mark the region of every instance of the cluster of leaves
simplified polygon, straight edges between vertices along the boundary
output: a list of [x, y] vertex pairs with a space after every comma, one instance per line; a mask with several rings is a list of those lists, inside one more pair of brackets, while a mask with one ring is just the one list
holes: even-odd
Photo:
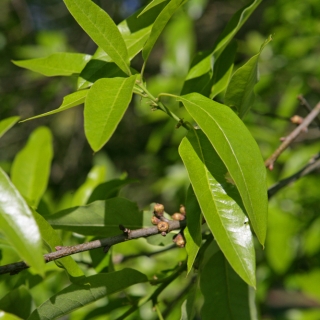
[[[83, 311], [86, 318], [110, 313], [112, 318], [136, 317], [150, 303], [154, 305], [160, 319], [169, 309], [172, 320], [179, 317], [180, 309], [162, 305], [162, 301], [174, 299], [176, 292], [168, 293], [166, 300], [158, 297], [172, 281], [180, 281], [185, 288], [180, 298], [182, 319], [193, 319], [197, 312], [204, 319], [211, 319], [213, 314], [220, 318], [233, 317], [244, 319], [257, 319], [254, 305], [256, 281], [256, 264], [253, 231], [262, 247], [266, 241], [267, 210], [266, 172], [258, 145], [242, 120], [249, 112], [254, 100], [254, 88], [258, 80], [258, 59], [271, 38], [265, 41], [251, 59], [233, 73], [233, 68], [237, 45], [232, 39], [261, 2], [256, 0], [236, 12], [210, 50], [196, 53], [178, 94], [168, 90], [151, 90], [152, 85], [144, 77], [146, 66], [156, 42], [173, 14], [181, 12], [186, 0], [154, 1], [117, 25], [108, 14], [91, 1], [64, 0], [66, 6], [77, 22], [99, 47], [93, 55], [77, 53], [54, 53], [47, 57], [13, 62], [19, 66], [49, 76], [78, 76], [77, 91], [66, 96], [58, 109], [28, 119], [35, 119], [64, 111], [84, 103], [84, 128], [86, 137], [93, 151], [98, 152], [111, 138], [128, 107], [133, 95], [143, 99], [141, 106], [150, 111], [145, 102], [158, 111], [150, 116], [160, 113], [172, 119], [169, 125], [179, 127], [184, 136], [179, 147], [179, 153], [188, 174], [190, 184], [185, 201], [188, 219], [185, 231], [187, 259], [180, 267], [178, 262], [184, 259], [183, 252], [177, 255], [172, 268], [168, 269], [168, 258], [164, 257], [162, 272], [157, 281], [148, 282], [161, 285], [155, 290], [144, 284], [155, 273], [159, 274], [162, 266], [140, 268], [140, 272], [123, 265], [117, 272], [112, 262], [113, 251], [104, 256], [95, 252], [83, 257], [83, 263], [90, 268], [85, 273], [71, 257], [65, 257], [56, 263], [69, 274], [68, 284], [47, 293], [47, 300], [36, 301], [37, 308], [30, 314], [32, 297], [21, 284], [29, 283], [29, 289], [35, 288], [42, 278], [30, 273], [20, 275], [14, 290], [0, 301], [0, 308], [24, 318], [34, 319], [55, 318], [74, 311], [108, 295], [108, 302], [91, 313]], [[16, 156], [10, 172], [11, 180], [1, 170], [1, 232], [5, 235], [2, 248], [3, 264], [21, 258], [28, 262], [38, 274], [44, 275], [42, 240], [47, 251], [54, 251], [56, 246], [80, 243], [93, 238], [117, 235], [119, 223], [133, 229], [145, 227], [151, 211], [141, 212], [135, 203], [117, 196], [120, 188], [133, 181], [125, 178], [105, 181], [105, 168], [100, 166], [93, 167], [84, 183], [68, 201], [62, 200], [54, 209], [55, 214], [49, 214], [41, 200], [47, 187], [53, 151], [51, 134], [47, 127], [40, 127], [33, 132], [23, 150]], [[6, 133], [18, 120], [18, 116], [0, 121], [0, 134]], [[27, 307], [18, 314], [9, 303], [11, 299], [20, 299]], [[133, 69], [130, 62], [142, 51], [143, 64], [140, 70]], [[112, 294], [123, 290], [134, 284], [141, 284], [128, 291], [126, 297]], [[168, 243], [171, 237], [150, 239], [151, 244]], [[176, 279], [186, 268], [188, 280]], [[275, 218], [272, 241], [278, 240]], [[134, 254], [132, 245], [127, 244], [124, 252]], [[193, 266], [198, 270], [198, 276], [194, 279]], [[63, 275], [54, 272], [55, 281]], [[8, 279], [3, 288], [12, 286]], [[147, 245], [141, 241], [140, 249]], [[77, 233], [77, 238], [69, 232]]]

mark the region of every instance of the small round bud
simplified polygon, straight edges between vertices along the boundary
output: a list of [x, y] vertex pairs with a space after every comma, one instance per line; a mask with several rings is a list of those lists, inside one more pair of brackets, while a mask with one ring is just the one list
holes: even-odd
[[162, 221], [156, 225], [158, 226], [157, 227], [159, 231], [163, 232], [167, 232], [169, 228], [169, 224], [167, 222], [163, 221]]
[[177, 234], [175, 238], [173, 240], [176, 244], [177, 246], [181, 248], [185, 247], [185, 244], [186, 242], [184, 237], [183, 234], [179, 233], [180, 234]]
[[184, 205], [182, 204], [181, 203], [180, 208], [179, 210], [181, 214], [186, 215], [186, 209]]
[[174, 220], [181, 221], [185, 219], [185, 216], [183, 214], [179, 213], [175, 213], [172, 215], [172, 219]]
[[151, 222], [153, 225], [157, 225], [161, 220], [156, 217], [157, 216], [152, 216], [151, 221]]
[[294, 116], [290, 118], [290, 119], [293, 124], [297, 124], [298, 125], [302, 123], [304, 119], [305, 118], [300, 117], [302, 116], [295, 115]]
[[159, 216], [163, 216], [164, 210], [164, 206], [162, 204], [156, 203], [154, 206], [154, 214], [159, 217]]
[[161, 233], [162, 236], [166, 236], [167, 233], [164, 231], [162, 232]]

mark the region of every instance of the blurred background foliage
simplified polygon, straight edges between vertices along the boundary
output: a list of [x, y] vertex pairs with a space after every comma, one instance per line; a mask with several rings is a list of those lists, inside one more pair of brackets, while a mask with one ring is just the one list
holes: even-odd
[[[73, 108], [62, 113], [15, 125], [0, 141], [0, 164], [8, 173], [15, 155], [25, 144], [32, 131], [40, 125], [49, 126], [54, 138], [54, 155], [49, 186], [39, 206], [41, 214], [49, 214], [79, 202], [86, 190], [111, 179], [123, 177], [139, 180], [124, 187], [119, 194], [138, 203], [141, 209], [146, 209], [153, 200], [164, 204], [168, 212], [174, 213], [184, 201], [188, 179], [177, 151], [178, 145], [185, 133], [184, 129], [175, 130], [175, 123], [159, 111], [155, 112], [141, 98], [136, 96], [112, 138], [102, 150], [94, 155], [84, 137], [82, 107]], [[289, 121], [293, 115], [306, 116], [306, 110], [298, 103], [297, 96], [302, 93], [312, 107], [319, 101], [320, 93], [320, 8], [318, 0], [270, 0], [262, 2], [235, 37], [238, 47], [234, 71], [258, 51], [265, 39], [272, 33], [274, 39], [262, 52], [259, 65], [260, 80], [256, 87], [256, 97], [252, 112], [245, 118], [245, 122], [258, 142], [265, 160], [279, 146], [279, 138], [287, 135], [296, 126]], [[270, 200], [269, 228], [266, 250], [258, 249], [258, 283], [257, 298], [262, 319], [280, 319], [297, 320], [320, 319], [320, 216], [319, 170], [280, 191]], [[19, 68], [11, 63], [11, 59], [25, 59], [45, 56], [55, 52], [80, 52], [93, 54], [96, 46], [74, 21], [61, 0], [0, 0], [0, 120], [17, 114], [23, 119], [55, 109], [61, 104], [63, 97], [76, 90], [76, 78], [48, 78]], [[195, 51], [209, 49], [235, 11], [245, 5], [247, 1], [190, 0], [170, 21], [150, 57], [145, 73], [149, 90], [156, 95], [162, 92], [179, 94]], [[320, 150], [319, 127], [313, 123], [308, 131], [301, 135], [279, 158], [273, 170], [268, 172], [269, 186], [301, 169]], [[28, 292], [18, 291], [17, 295], [32, 295], [37, 305], [58, 290], [67, 280], [63, 273], [59, 273], [60, 280], [55, 276], [41, 283], [37, 276], [30, 275]], [[172, 251], [153, 258], [140, 257], [133, 266], [151, 276], [155, 270], [172, 268], [184, 255], [184, 251], [173, 249], [178, 253], [171, 261]], [[118, 23], [149, 1], [139, 0], [102, 0], [96, 1]], [[116, 246], [114, 256], [138, 253], [142, 249], [155, 250], [143, 241]], [[74, 313], [72, 319], [89, 319], [87, 313], [91, 308]], [[174, 297], [185, 280], [181, 279], [179, 283], [172, 286], [169, 295]], [[18, 287], [19, 280], [7, 280], [1, 286], [5, 293], [14, 281]], [[145, 292], [142, 285], [131, 290], [132, 298]], [[142, 57], [137, 55], [132, 64], [134, 68], [141, 69]], [[83, 254], [76, 258], [86, 264], [90, 259], [89, 254]], [[179, 106], [171, 99], [165, 99], [168, 105], [178, 111]], [[168, 319], [177, 319], [180, 311], [175, 309]], [[53, 264], [47, 268], [47, 275], [57, 269]], [[223, 102], [224, 92], [215, 97], [217, 101]], [[94, 305], [93, 309], [106, 304], [106, 299]], [[150, 308], [146, 308], [143, 319], [148, 319]], [[11, 251], [10, 256], [13, 260], [18, 258]], [[3, 255], [1, 263], [8, 263]], [[129, 259], [124, 265], [131, 266]]]

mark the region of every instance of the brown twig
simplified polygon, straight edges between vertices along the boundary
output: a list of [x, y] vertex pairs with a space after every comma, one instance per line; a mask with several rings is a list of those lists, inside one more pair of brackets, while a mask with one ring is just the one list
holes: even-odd
[[265, 166], [271, 170], [273, 169], [273, 165], [276, 160], [280, 155], [296, 138], [301, 132], [305, 130], [312, 121], [316, 118], [320, 111], [320, 101], [316, 106], [308, 115], [299, 126], [294, 129], [284, 140], [283, 142], [277, 149], [265, 162]]
[[[44, 255], [44, 259], [46, 263], [52, 261], [71, 255], [81, 252], [103, 247], [109, 248], [113, 245], [119, 243], [143, 237], [147, 237], [161, 233], [156, 226], [146, 228], [134, 230], [130, 230], [130, 233], [125, 233], [115, 236], [85, 243], [73, 246], [69, 246], [57, 247], [57, 251], [49, 253]], [[25, 269], [30, 267], [24, 262], [16, 262], [18, 263], [7, 264], [9, 265], [0, 266], [0, 274], [10, 273], [11, 275], [16, 274]], [[180, 229], [186, 226], [186, 221], [168, 221], [169, 227], [168, 232], [173, 230]]]
[[313, 171], [320, 168], [320, 153], [319, 153], [310, 160], [307, 165], [306, 165], [300, 170], [291, 176], [280, 181], [275, 184], [268, 189], [268, 197], [269, 199], [274, 195], [280, 190], [289, 184], [299, 179], [300, 178], [309, 174]]
[[[305, 107], [305, 109], [309, 112], [313, 111], [312, 110], [312, 108], [306, 99], [301, 95], [300, 94], [297, 98], [300, 102], [301, 106]], [[314, 120], [320, 128], [320, 119], [318, 115]]]

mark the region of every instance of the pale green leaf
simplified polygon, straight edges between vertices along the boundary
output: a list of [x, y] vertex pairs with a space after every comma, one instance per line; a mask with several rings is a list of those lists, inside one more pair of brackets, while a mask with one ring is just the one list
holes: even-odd
[[77, 206], [85, 205], [86, 204], [94, 189], [103, 182], [105, 181], [106, 173], [106, 167], [104, 166], [94, 166], [90, 171], [88, 175], [86, 180], [75, 193], [71, 204], [72, 207]]
[[254, 101], [254, 88], [258, 80], [258, 63], [260, 55], [264, 47], [272, 40], [271, 35], [263, 44], [260, 49], [260, 51], [234, 73], [231, 79], [226, 92], [225, 97], [225, 104], [229, 106], [233, 106], [237, 108], [238, 112], [240, 118], [242, 118], [247, 114], [251, 107]]
[[227, 168], [230, 175], [238, 189], [252, 226], [261, 244], [264, 244], [267, 226], [267, 211], [268, 205], [266, 179], [266, 170], [258, 145], [246, 127], [236, 114], [227, 106], [220, 104], [197, 93], [193, 93], [178, 98], [184, 105], [189, 113], [194, 119], [208, 138], [221, 159]]
[[25, 147], [17, 154], [12, 165], [11, 174], [12, 181], [19, 191], [31, 206], [37, 207], [39, 201], [46, 189], [49, 177], [52, 157], [53, 155], [52, 136], [50, 130], [45, 127], [40, 127], [32, 132]]
[[33, 59], [15, 61], [11, 61], [17, 66], [28, 69], [32, 71], [40, 73], [46, 76], [69, 76], [75, 74], [79, 74], [90, 59], [92, 57], [89, 55], [77, 53], [55, 53], [48, 56], [48, 57]]
[[18, 116], [13, 116], [8, 118], [7, 118], [0, 121], [0, 138], [11, 128], [15, 125], [14, 124], [21, 118]]
[[[33, 215], [35, 219], [40, 230], [41, 236], [49, 251], [52, 252], [56, 251], [55, 246], [63, 246], [62, 240], [54, 229], [50, 225], [40, 214], [33, 210]], [[79, 267], [76, 263], [71, 256], [67, 256], [55, 261], [58, 266], [65, 269], [70, 277], [70, 281], [75, 281], [84, 275], [83, 271]]]
[[124, 198], [112, 198], [105, 201], [96, 201], [88, 205], [66, 209], [52, 215], [48, 217], [48, 221], [54, 228], [59, 229], [67, 230], [86, 235], [94, 235], [107, 237], [120, 234], [119, 223], [130, 229], [137, 229], [142, 227], [143, 223], [143, 217], [142, 213], [138, 208], [136, 204]]
[[75, 92], [68, 95], [63, 98], [63, 101], [60, 107], [54, 110], [32, 117], [28, 118], [20, 122], [23, 122], [47, 116], [61, 112], [84, 103], [86, 97], [88, 93], [88, 90], [82, 90]]
[[187, 215], [187, 226], [184, 230], [184, 235], [186, 239], [186, 250], [188, 255], [187, 264], [187, 272], [189, 273], [191, 270], [196, 257], [202, 242], [201, 227], [202, 221], [202, 217], [201, 210], [191, 184], [188, 189], [186, 201], [186, 206], [185, 204]]
[[44, 260], [42, 254], [42, 245], [40, 233], [31, 211], [26, 203], [18, 191], [0, 167], [0, 230], [5, 236], [18, 253], [22, 259], [26, 261], [30, 266], [34, 267], [37, 272], [43, 275], [44, 271]]
[[0, 310], [0, 320], [21, 320], [23, 319], [16, 316], [13, 314], [5, 312]]
[[233, 270], [223, 255], [221, 250], [213, 255], [210, 259], [202, 268], [200, 275], [200, 288], [204, 298], [204, 303], [201, 312], [201, 320], [212, 320], [213, 314], [216, 319], [237, 319], [256, 320], [258, 319], [254, 304], [254, 290], [247, 285]]
[[107, 13], [98, 6], [92, 0], [83, 0], [80, 2], [76, 0], [64, 0], [65, 3], [69, 11], [78, 23], [96, 44], [102, 48], [120, 68], [122, 70], [129, 75], [131, 74], [128, 53], [126, 45], [122, 36], [114, 22]]
[[101, 79], [94, 83], [89, 92], [86, 99], [84, 111], [84, 121], [85, 133], [91, 148], [95, 151], [99, 151], [110, 138], [118, 125], [124, 114], [131, 100], [132, 96], [133, 87], [135, 83], [136, 76], [132, 76], [128, 78], [121, 78]]
[[93, 275], [86, 278], [80, 283], [70, 285], [46, 301], [35, 310], [27, 320], [43, 320], [54, 319], [62, 316], [91, 303], [101, 298], [125, 289], [137, 283], [146, 282], [148, 281], [147, 277], [143, 274], [133, 269], [126, 268], [120, 271], [104, 274]]
[[210, 97], [211, 99], [224, 90], [228, 86], [230, 78], [232, 73], [234, 60], [236, 52], [237, 47], [236, 42], [231, 42], [224, 50], [217, 60], [214, 65], [214, 69], [212, 78], [210, 82], [210, 89], [211, 87]]
[[239, 194], [235, 186], [226, 179], [227, 169], [212, 146], [210, 142], [201, 130], [191, 130], [185, 138], [183, 139], [179, 148], [179, 153], [183, 161], [186, 168], [196, 196], [203, 214], [209, 227], [213, 234], [216, 241], [234, 270], [251, 286], [255, 286], [255, 254], [254, 250], [253, 239], [248, 220], [244, 212]]
[[172, 16], [185, 1], [186, 0], [171, 0], [161, 12], [156, 19], [152, 27], [151, 32], [147, 41], [144, 46], [143, 50], [142, 51], [142, 55], [145, 62], [146, 62], [157, 40], [168, 22]]

